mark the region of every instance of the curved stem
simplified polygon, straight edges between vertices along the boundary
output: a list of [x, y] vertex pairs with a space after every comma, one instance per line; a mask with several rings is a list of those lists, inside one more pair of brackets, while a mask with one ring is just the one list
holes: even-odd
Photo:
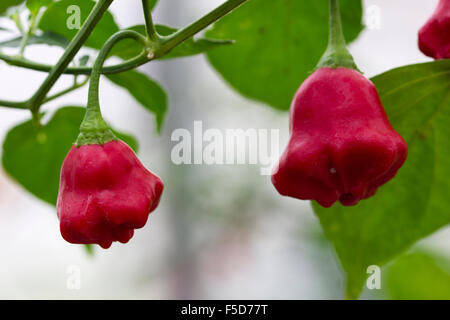
[[80, 30], [73, 39], [56, 65], [52, 69], [47, 77], [41, 86], [29, 101], [30, 105], [30, 110], [34, 113], [38, 111], [41, 104], [52, 87], [56, 82], [64, 71], [68, 66], [87, 39], [106, 11], [107, 11], [113, 0], [99, 0], [95, 6]]
[[124, 30], [118, 32], [111, 36], [101, 50], [94, 64], [90, 80], [88, 100], [85, 117], [80, 127], [80, 135], [77, 140], [76, 145], [78, 146], [88, 144], [103, 144], [116, 138], [102, 117], [99, 100], [99, 85], [101, 73], [101, 70], [110, 52], [115, 45], [122, 40], [127, 39], [133, 39], [145, 46], [147, 45], [147, 39], [138, 32], [131, 30]]
[[[0, 105], [8, 107], [25, 109], [29, 108], [34, 113], [38, 112], [39, 108], [53, 85], [62, 74], [83, 75], [90, 75], [93, 69], [89, 67], [78, 67], [68, 68], [69, 64], [86, 40], [113, 0], [99, 0], [81, 29], [72, 41], [59, 61], [55, 66], [37, 63], [23, 58], [14, 57], [6, 55], [0, 52], [0, 59], [11, 65], [15, 66], [43, 72], [49, 72], [48, 77], [30, 100], [23, 102], [0, 101]], [[159, 47], [150, 49], [155, 50], [154, 55], [149, 55], [146, 49], [139, 56], [123, 62], [119, 64], [102, 68], [100, 72], [103, 74], [111, 74], [123, 72], [133, 69], [150, 61], [161, 57], [180, 44], [247, 1], [248, 0], [229, 0], [217, 8], [190, 25], [167, 37], [160, 37], [159, 42]], [[144, 36], [139, 35], [146, 40], [145, 48], [149, 49], [149, 44]]]
[[159, 40], [159, 36], [156, 31], [153, 21], [152, 16], [150, 4], [149, 0], [142, 0], [142, 3], [145, 20], [147, 35], [150, 41], [154, 42], [158, 42]]

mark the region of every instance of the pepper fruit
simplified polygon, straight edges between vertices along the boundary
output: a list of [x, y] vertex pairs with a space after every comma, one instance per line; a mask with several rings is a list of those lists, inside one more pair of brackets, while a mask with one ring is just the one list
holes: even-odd
[[329, 47], [319, 63], [318, 68], [300, 87], [293, 100], [290, 113], [290, 141], [272, 175], [272, 181], [279, 194], [305, 200], [315, 200], [324, 207], [330, 207], [337, 201], [346, 206], [356, 205], [360, 200], [374, 195], [378, 188], [393, 178], [406, 159], [407, 155], [407, 145], [403, 139], [391, 126], [374, 85], [357, 70], [352, 57], [345, 47], [337, 4], [336, 0], [330, 0], [330, 23], [331, 27]]
[[105, 249], [110, 247], [113, 241], [125, 243], [131, 239], [134, 233], [134, 229], [142, 228], [146, 223], [149, 215], [158, 206], [163, 189], [163, 184], [159, 177], [148, 171], [142, 164], [128, 145], [116, 138], [103, 119], [99, 105], [98, 92], [100, 73], [101, 68], [110, 50], [117, 41], [129, 35], [131, 31], [121, 31], [112, 37], [101, 51], [94, 66], [90, 81], [89, 96], [86, 114], [80, 128], [80, 134], [75, 144], [71, 149], [62, 165], [57, 206], [57, 213], [60, 220], [60, 228], [63, 238], [70, 243], [81, 244], [98, 244]]
[[437, 7], [432, 15], [423, 27], [419, 30], [418, 42], [420, 50], [426, 55], [435, 59], [446, 59], [450, 58], [450, 0], [440, 0]]
[[96, 144], [73, 146], [66, 158], [62, 166], [57, 208], [61, 232], [64, 239], [70, 243], [85, 244], [97, 243], [105, 249], [110, 247], [113, 241], [128, 242], [134, 234], [134, 229], [142, 228], [146, 223], [149, 215], [158, 205], [163, 189], [163, 182], [143, 166], [130, 147], [122, 141], [113, 140], [102, 145]]

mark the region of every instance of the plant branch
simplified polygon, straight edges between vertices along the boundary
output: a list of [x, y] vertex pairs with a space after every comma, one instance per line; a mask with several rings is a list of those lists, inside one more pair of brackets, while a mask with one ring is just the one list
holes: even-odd
[[147, 36], [151, 42], [159, 42], [160, 38], [156, 31], [156, 29], [153, 22], [150, 4], [149, 0], [142, 0], [142, 3], [145, 20]]
[[4, 100], [0, 100], [0, 106], [5, 107], [19, 109], [28, 109], [28, 106], [26, 102], [16, 102]]
[[[50, 72], [53, 66], [32, 61], [27, 59], [10, 56], [0, 53], [0, 59], [12, 66], [20, 67], [32, 70], [46, 73]], [[102, 74], [113, 74], [122, 72], [130, 70], [135, 68], [149, 61], [147, 58], [147, 51], [133, 58], [112, 66], [107, 66], [102, 69]], [[62, 74], [79, 75], [90, 75], [92, 71], [92, 67], [68, 67]]]
[[162, 46], [158, 53], [154, 57], [158, 57], [165, 54], [175, 47], [196, 34], [204, 29], [239, 6], [248, 0], [229, 0], [224, 3], [212, 11], [190, 25], [182, 29], [167, 37], [163, 37]]
[[62, 96], [80, 88], [87, 84], [89, 80], [88, 76], [86, 79], [79, 83], [75, 82], [72, 86], [53, 95], [49, 96], [46, 98], [44, 100], [42, 104], [44, 104], [51, 101], [56, 99]]
[[41, 104], [50, 90], [73, 59], [77, 53], [86, 41], [91, 33], [111, 4], [114, 0], [99, 0], [95, 6], [80, 30], [76, 35], [67, 48], [63, 55], [58, 62], [52, 69], [47, 77], [41, 86], [29, 101], [30, 105], [30, 110], [34, 113], [38, 112]]
[[[29, 108], [34, 113], [38, 112], [41, 104], [46, 100], [46, 97], [51, 88], [62, 74], [83, 75], [91, 75], [93, 68], [87, 67], [67, 67], [75, 56], [110, 5], [113, 0], [99, 0], [81, 29], [69, 45], [63, 55], [55, 66], [43, 64], [28, 60], [24, 58], [9, 56], [0, 52], [0, 59], [11, 65], [48, 73], [49, 75], [38, 90], [29, 101], [22, 102], [0, 101], [0, 105], [7, 107], [25, 109]], [[140, 55], [116, 65], [103, 67], [99, 72], [102, 74], [113, 74], [123, 72], [134, 69], [148, 62], [162, 57], [186, 40], [193, 36], [247, 1], [248, 0], [229, 0], [224, 3], [192, 24], [167, 37], [159, 37], [157, 45], [150, 43], [146, 40], [145, 49]], [[151, 16], [149, 10], [145, 10], [146, 21], [150, 22]], [[143, 0], [144, 9], [149, 5]], [[149, 55], [148, 50], [152, 50], [153, 54]]]

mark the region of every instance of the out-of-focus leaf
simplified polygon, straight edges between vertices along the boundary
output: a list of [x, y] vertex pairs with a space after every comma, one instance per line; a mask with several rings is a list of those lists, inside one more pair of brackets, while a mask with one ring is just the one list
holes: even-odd
[[367, 267], [371, 265], [383, 265], [404, 251], [417, 241], [450, 223], [450, 205], [448, 200], [450, 187], [450, 60], [443, 60], [427, 63], [407, 66], [391, 70], [372, 79], [378, 90], [383, 103], [394, 127], [405, 139], [409, 147], [408, 159], [395, 178], [380, 188], [374, 197], [362, 201], [355, 207], [343, 207], [339, 203], [328, 209], [323, 208], [314, 203], [314, 207], [327, 237], [334, 245], [343, 267], [347, 274], [347, 293], [350, 298], [358, 298], [365, 279]]
[[[68, 13], [68, 8], [75, 5], [80, 8], [81, 20], [81, 26], [94, 7], [96, 2], [92, 0], [79, 0], [75, 1], [71, 0], [63, 0], [54, 3], [49, 6], [44, 13], [40, 21], [39, 26], [42, 31], [49, 31], [61, 35], [70, 40], [75, 36], [78, 31], [77, 29], [69, 29], [67, 22], [70, 16]], [[110, 12], [106, 12], [84, 45], [91, 48], [100, 49], [110, 36], [119, 30], [119, 28], [115, 22], [113, 17]]]
[[[229, 40], [220, 40], [204, 38], [194, 39], [195, 38], [190, 38], [175, 48], [162, 59], [177, 58], [201, 54], [222, 46], [233, 44], [233, 41]], [[142, 52], [142, 46], [138, 43], [132, 40], [127, 39], [117, 44], [112, 51], [110, 55], [115, 55], [125, 60], [130, 59], [138, 55]], [[165, 36], [169, 35], [177, 31], [177, 29], [162, 25], [156, 25], [156, 29], [159, 34]], [[144, 35], [146, 34], [145, 27], [144, 25], [137, 25], [130, 28], [129, 29], [136, 31]]]
[[439, 259], [424, 252], [415, 252], [400, 257], [394, 261], [393, 265], [389, 267], [387, 275], [387, 284], [391, 298], [395, 300], [450, 300], [450, 266], [443, 259]]
[[167, 109], [167, 95], [158, 83], [151, 79], [146, 75], [136, 71], [129, 71], [106, 76], [114, 83], [124, 88], [144, 107], [155, 114], [158, 133], [160, 132]]
[[26, 0], [1, 0], [0, 3], [0, 14], [1, 14], [5, 13], [8, 8], [19, 5], [25, 1]]
[[[85, 112], [85, 108], [79, 107], [64, 107], [57, 111], [49, 122], [39, 129], [30, 121], [20, 124], [9, 131], [3, 145], [3, 157], [2, 161], [5, 171], [17, 182], [34, 195], [43, 200], [51, 204], [56, 205], [59, 182], [60, 168], [65, 157], [79, 134], [79, 127]], [[133, 137], [113, 131], [117, 137], [123, 140], [136, 150], [137, 146], [137, 142]]]
[[[28, 45], [45, 44], [51, 46], [58, 46], [64, 48], [69, 44], [68, 40], [64, 37], [60, 35], [56, 34], [52, 32], [46, 32], [40, 35], [33, 35], [29, 37], [28, 41]], [[23, 36], [19, 36], [12, 39], [0, 42], [0, 47], [19, 48], [22, 42]]]
[[[327, 45], [328, 33], [328, 1], [308, 0], [295, 1], [283, 0], [250, 0], [239, 8], [216, 23], [212, 29], [205, 34], [209, 37], [220, 39], [233, 39], [237, 41], [234, 45], [217, 49], [208, 53], [209, 60], [212, 65], [232, 87], [245, 96], [265, 103], [277, 109], [287, 110], [296, 91], [302, 82], [316, 66]], [[349, 42], [356, 38], [362, 29], [362, 6], [360, 0], [340, 0], [345, 37]]]
[[154, 8], [156, 5], [158, 1], [159, 0], [150, 0], [150, 8], [153, 9], [154, 9]]
[[32, 15], [36, 15], [42, 7], [45, 7], [49, 5], [54, 1], [52, 0], [27, 0], [26, 3], [27, 8], [29, 9]]

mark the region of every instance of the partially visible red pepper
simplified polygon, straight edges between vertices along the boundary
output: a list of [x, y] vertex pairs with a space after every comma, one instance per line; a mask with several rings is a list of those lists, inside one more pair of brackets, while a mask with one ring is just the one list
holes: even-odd
[[163, 189], [163, 184], [160, 179], [145, 168], [128, 145], [121, 141], [111, 141], [101, 145], [95, 144], [78, 146], [73, 146], [66, 158], [62, 167], [61, 173], [60, 190], [58, 198], [57, 210], [60, 221], [61, 233], [64, 239], [70, 243], [89, 244], [97, 243], [104, 248], [109, 248], [114, 240], [125, 243], [134, 235], [134, 229], [141, 228], [145, 225], [149, 215], [158, 205]]
[[420, 30], [418, 40], [420, 50], [426, 55], [435, 59], [446, 59], [450, 58], [450, 0], [440, 0], [440, 1], [436, 9], [424, 26]]

